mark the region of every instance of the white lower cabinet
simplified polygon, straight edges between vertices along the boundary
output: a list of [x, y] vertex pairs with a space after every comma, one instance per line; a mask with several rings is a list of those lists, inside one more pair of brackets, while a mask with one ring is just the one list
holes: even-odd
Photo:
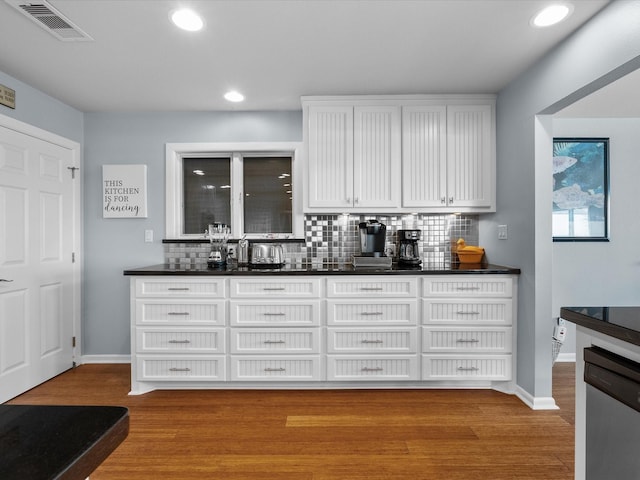
[[251, 278], [230, 279], [230, 380], [238, 382], [284, 382], [307, 381], [316, 382], [322, 380], [322, 372], [320, 354], [321, 326], [321, 279], [312, 277], [293, 278], [281, 277], [259, 277]]
[[515, 275], [368, 275], [284, 276], [261, 275], [236, 277], [143, 276], [131, 278], [132, 395], [158, 389], [213, 388], [348, 388], [386, 388], [401, 387], [422, 388], [463, 387], [508, 389], [514, 387], [514, 346], [517, 284]]
[[515, 317], [515, 300], [513, 296], [516, 289], [515, 277], [486, 275], [479, 276], [462, 275], [458, 276], [435, 276], [424, 279], [422, 295], [422, 379], [426, 381], [454, 381], [459, 380], [501, 382], [513, 380], [513, 321]]
[[327, 283], [327, 326], [327, 381], [415, 380], [420, 379], [418, 356], [417, 305], [416, 296], [418, 279], [413, 277], [391, 278], [383, 276], [328, 278]]
[[316, 381], [320, 380], [320, 359], [319, 355], [313, 356], [296, 356], [262, 355], [260, 356], [231, 356], [231, 380], [236, 381], [260, 381], [265, 382], [274, 381], [278, 382], [285, 381]]
[[417, 355], [327, 355], [327, 381], [369, 381], [392, 380], [396, 381], [419, 380], [419, 368]]
[[136, 377], [138, 381], [184, 382], [205, 381], [222, 381], [226, 379], [226, 357], [222, 355], [215, 356], [209, 355], [140, 355], [137, 360]]

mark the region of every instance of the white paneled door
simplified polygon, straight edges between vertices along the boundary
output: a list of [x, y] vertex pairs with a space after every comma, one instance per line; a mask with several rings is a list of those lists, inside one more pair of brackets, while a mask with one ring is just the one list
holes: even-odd
[[77, 314], [77, 282], [72, 256], [77, 227], [75, 198], [73, 182], [80, 182], [79, 178], [72, 179], [77, 154], [76, 150], [0, 125], [0, 403], [13, 397], [72, 367], [74, 326]]

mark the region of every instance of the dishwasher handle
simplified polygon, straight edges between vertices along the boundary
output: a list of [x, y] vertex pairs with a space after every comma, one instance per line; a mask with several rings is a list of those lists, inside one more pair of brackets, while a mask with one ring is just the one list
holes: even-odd
[[585, 382], [640, 413], [640, 364], [631, 360], [597, 347], [584, 348], [584, 357], [585, 363], [584, 378]]

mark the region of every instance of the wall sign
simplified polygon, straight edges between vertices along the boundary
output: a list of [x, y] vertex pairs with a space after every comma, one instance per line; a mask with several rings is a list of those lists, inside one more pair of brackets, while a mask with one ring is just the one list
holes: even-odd
[[147, 165], [103, 165], [103, 218], [147, 218]]
[[0, 104], [10, 108], [15, 109], [15, 90], [8, 87], [0, 84]]

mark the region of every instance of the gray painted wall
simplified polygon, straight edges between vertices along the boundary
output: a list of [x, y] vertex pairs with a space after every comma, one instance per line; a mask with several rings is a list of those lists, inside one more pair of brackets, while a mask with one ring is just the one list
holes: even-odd
[[[497, 214], [481, 217], [480, 242], [490, 251], [492, 262], [517, 265], [523, 270], [519, 284], [517, 367], [518, 385], [537, 399], [551, 396], [552, 262], [551, 219], [551, 165], [550, 158], [552, 133], [551, 120], [547, 116], [537, 120], [535, 115], [552, 113], [640, 66], [640, 1], [616, 1], [609, 5], [581, 29], [499, 93], [497, 101], [497, 157], [498, 161]], [[508, 224], [510, 238], [506, 241], [496, 240], [498, 224]]]
[[[130, 351], [129, 302], [129, 279], [121, 273], [128, 268], [163, 263], [164, 251], [161, 241], [165, 230], [165, 144], [176, 142], [233, 142], [302, 141], [302, 111], [290, 112], [214, 112], [151, 113], [141, 114], [89, 113], [85, 115], [84, 203], [83, 207], [85, 242], [84, 256], [83, 325], [83, 355], [128, 355]], [[148, 219], [102, 219], [102, 168], [103, 164], [147, 164]], [[154, 231], [154, 243], [144, 243], [144, 232], [147, 228]]]
[[13, 109], [0, 105], [0, 115], [4, 115], [69, 139], [82, 144], [83, 140], [83, 113], [4, 73], [0, 71], [0, 83], [16, 91], [16, 108]]
[[[628, 179], [640, 179], [640, 163], [637, 158], [640, 147], [640, 119], [553, 119], [553, 131], [555, 136], [610, 137], [610, 242], [579, 242], [571, 243], [559, 242], [553, 244], [553, 292], [552, 303], [554, 316], [558, 316], [561, 306], [578, 305], [640, 305], [640, 250], [637, 245], [640, 234], [640, 222], [638, 218], [638, 182]], [[562, 348], [561, 353], [576, 353], [575, 327], [570, 323], [568, 336]]]

